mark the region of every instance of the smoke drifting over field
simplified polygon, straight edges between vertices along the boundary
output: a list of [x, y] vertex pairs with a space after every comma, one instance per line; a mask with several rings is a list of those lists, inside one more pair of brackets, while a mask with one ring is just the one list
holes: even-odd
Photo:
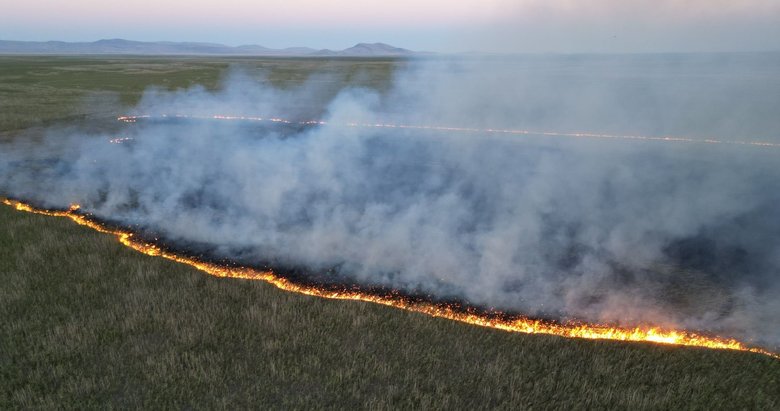
[[434, 61], [406, 63], [388, 92], [346, 88], [336, 93], [320, 77], [292, 89], [277, 89], [249, 75], [233, 73], [216, 93], [197, 88], [177, 92], [149, 91], [135, 110], [137, 114], [208, 116], [214, 115], [280, 117], [298, 121], [325, 119], [328, 125], [171, 120], [138, 122], [121, 131], [122, 145], [107, 142], [116, 136], [53, 129], [43, 146], [7, 146], [0, 158], [0, 191], [57, 208], [76, 202], [98, 216], [154, 232], [174, 242], [207, 245], [215, 255], [242, 262], [307, 267], [313, 273], [440, 296], [527, 314], [632, 324], [652, 324], [708, 330], [773, 345], [780, 344], [780, 166], [780, 148], [682, 142], [643, 141], [344, 126], [356, 122], [645, 135], [779, 143], [780, 61], [775, 55], [736, 56], [553, 57], [473, 62]]

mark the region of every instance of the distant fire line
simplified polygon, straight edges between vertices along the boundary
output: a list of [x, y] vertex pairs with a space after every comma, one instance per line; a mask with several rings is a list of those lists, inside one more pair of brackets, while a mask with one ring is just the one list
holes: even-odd
[[[369, 123], [349, 122], [341, 124], [331, 123], [320, 120], [296, 121], [275, 117], [240, 116], [222, 115], [201, 116], [180, 114], [169, 115], [164, 114], [157, 116], [147, 115], [119, 116], [117, 120], [128, 123], [134, 123], [141, 119], [170, 118], [205, 120], [246, 121], [269, 122], [275, 123], [305, 125], [331, 125], [348, 127], [402, 129], [496, 134], [534, 136], [623, 140], [634, 141], [652, 141], [686, 143], [735, 145], [780, 148], [780, 143], [775, 143], [763, 141], [750, 141], [728, 140], [709, 138], [703, 139], [675, 136], [651, 136], [610, 134], [587, 132], [570, 132], [538, 131], [519, 129], [485, 128], [457, 127], [434, 125], [414, 125], [386, 123]], [[111, 142], [121, 142], [126, 140], [116, 141]]]
[[164, 250], [158, 245], [136, 238], [132, 232], [108, 227], [86, 213], [80, 212], [80, 206], [74, 204], [67, 210], [51, 210], [38, 208], [16, 200], [3, 199], [2, 203], [21, 211], [42, 215], [68, 218], [78, 224], [106, 234], [114, 235], [120, 243], [138, 252], [188, 265], [216, 277], [260, 280], [271, 284], [282, 290], [331, 299], [365, 301], [474, 325], [506, 331], [530, 334], [544, 334], [570, 338], [640, 342], [752, 352], [780, 359], [780, 355], [763, 349], [748, 346], [734, 339], [711, 337], [683, 330], [667, 330], [656, 327], [623, 328], [606, 325], [572, 322], [558, 323], [534, 319], [517, 315], [491, 315], [465, 311], [449, 305], [405, 299], [399, 294], [380, 295], [352, 289], [330, 290], [311, 285], [297, 284], [270, 271], [263, 271], [247, 267], [230, 267], [202, 261]]

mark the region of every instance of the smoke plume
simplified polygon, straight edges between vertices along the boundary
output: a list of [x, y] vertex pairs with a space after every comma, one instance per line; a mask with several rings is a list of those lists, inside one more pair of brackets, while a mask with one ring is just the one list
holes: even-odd
[[[197, 87], [178, 91], [149, 90], [132, 114], [154, 115], [108, 134], [52, 128], [43, 142], [17, 141], [2, 147], [0, 189], [9, 196], [33, 200], [53, 208], [76, 203], [99, 217], [154, 233], [174, 243], [199, 245], [214, 256], [244, 263], [304, 267], [315, 276], [428, 294], [531, 315], [610, 322], [623, 325], [650, 324], [706, 330], [772, 345], [780, 344], [780, 216], [780, 147], [766, 146], [475, 131], [479, 129], [520, 129], [540, 132], [608, 134], [612, 136], [670, 136], [736, 142], [761, 141], [776, 144], [780, 121], [774, 112], [780, 105], [780, 59], [775, 55], [658, 55], [531, 57], [510, 59], [414, 61], [397, 70], [390, 90], [333, 86], [333, 80], [317, 75], [296, 88], [275, 88], [252, 73], [232, 72], [216, 92]], [[292, 122], [207, 120], [213, 115], [279, 117]], [[429, 125], [470, 128], [466, 131], [411, 128], [367, 127], [358, 124]], [[117, 137], [127, 138], [118, 145], [108, 141]], [[303, 124], [316, 118], [328, 124]]]

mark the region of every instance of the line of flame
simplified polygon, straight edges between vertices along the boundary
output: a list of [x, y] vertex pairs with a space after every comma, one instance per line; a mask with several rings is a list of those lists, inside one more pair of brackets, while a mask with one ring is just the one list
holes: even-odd
[[271, 271], [262, 271], [246, 267], [229, 267], [201, 261], [163, 250], [159, 246], [135, 238], [132, 232], [110, 228], [79, 212], [80, 206], [75, 204], [67, 210], [50, 210], [37, 208], [17, 200], [3, 199], [2, 203], [18, 210], [42, 215], [68, 218], [80, 225], [88, 227], [99, 232], [115, 236], [121, 244], [146, 255], [160, 257], [191, 266], [213, 276], [264, 281], [286, 291], [331, 299], [365, 301], [465, 323], [512, 332], [532, 334], [547, 334], [570, 338], [614, 340], [633, 342], [648, 342], [684, 346], [743, 351], [761, 354], [780, 359], [780, 355], [763, 349], [748, 346], [738, 340], [706, 336], [687, 331], [677, 330], [667, 330], [656, 327], [621, 328], [606, 325], [579, 323], [555, 323], [519, 316], [507, 317], [483, 315], [461, 311], [446, 305], [429, 302], [411, 301], [398, 296], [377, 295], [353, 290], [326, 290], [310, 285], [297, 284], [276, 275]]
[[653, 136], [609, 134], [589, 132], [571, 132], [537, 131], [521, 129], [481, 128], [444, 126], [436, 125], [426, 125], [379, 123], [367, 123], [349, 122], [341, 124], [335, 124], [320, 120], [294, 121], [276, 117], [239, 116], [223, 115], [200, 116], [183, 114], [171, 115], [163, 114], [159, 116], [146, 115], [120, 116], [117, 120], [128, 123], [135, 123], [140, 119], [163, 118], [197, 119], [255, 121], [305, 125], [332, 125], [365, 128], [383, 128], [457, 132], [534, 136], [592, 139], [604, 139], [638, 141], [652, 141], [682, 143], [717, 144], [780, 148], [780, 143], [774, 143], [765, 141], [729, 140], [710, 138], [695, 138], [676, 136]]

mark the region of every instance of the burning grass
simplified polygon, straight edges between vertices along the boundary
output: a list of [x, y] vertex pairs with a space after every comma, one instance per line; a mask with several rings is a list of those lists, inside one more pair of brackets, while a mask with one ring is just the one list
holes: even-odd
[[[562, 408], [726, 408], [775, 409], [780, 407], [780, 360], [751, 353], [615, 341], [598, 341], [504, 332], [357, 301], [336, 301], [280, 291], [265, 282], [209, 276], [190, 266], [140, 254], [118, 244], [114, 238], [59, 219], [15, 211], [0, 206], [0, 317], [0, 408], [352, 408], [528, 408], [556, 406]], [[175, 89], [195, 83], [215, 85], [222, 69], [233, 63], [270, 69], [270, 81], [280, 85], [299, 83], [310, 71], [369, 71], [371, 75], [360, 77], [381, 86], [392, 71], [392, 62], [256, 59], [235, 62], [228, 59], [157, 59], [143, 71], [125, 70], [140, 61], [149, 65], [149, 59], [128, 58], [114, 59], [3, 57], [0, 61], [0, 132], [109, 112], [112, 107], [79, 105], [80, 98], [93, 91], [118, 93], [121, 104], [133, 104], [148, 85]], [[56, 74], [35, 77], [36, 69]]]
[[570, 338], [596, 339], [655, 343], [753, 352], [779, 358], [777, 354], [754, 347], [750, 347], [736, 340], [709, 336], [681, 330], [667, 330], [651, 326], [631, 328], [622, 328], [606, 325], [575, 322], [558, 323], [496, 312], [488, 312], [455, 304], [436, 303], [426, 299], [407, 296], [394, 290], [386, 292], [365, 290], [357, 286], [324, 286], [293, 281], [278, 272], [260, 270], [248, 267], [236, 267], [206, 262], [164, 249], [159, 245], [139, 239], [131, 232], [116, 228], [111, 228], [85, 214], [80, 213], [78, 204], [67, 210], [49, 210], [37, 208], [19, 201], [4, 199], [3, 203], [20, 211], [56, 217], [66, 217], [77, 223], [102, 233], [114, 235], [120, 243], [136, 251], [150, 256], [159, 257], [191, 266], [212, 276], [264, 281], [283, 290], [322, 298], [370, 302], [474, 325], [507, 331], [534, 334], [546, 334]]
[[780, 375], [780, 362], [766, 356], [730, 351], [670, 347], [666, 345], [564, 339], [551, 336], [508, 333], [354, 301], [335, 301], [279, 291], [263, 282], [212, 277], [185, 265], [132, 252], [112, 239], [66, 221], [0, 207], [0, 260], [4, 275], [0, 293], [2, 355], [0, 359], [0, 408], [39, 407], [202, 407], [206, 408], [339, 406], [344, 407], [485, 407], [512, 408], [555, 404], [561, 407], [593, 407], [670, 408], [684, 404], [692, 408], [737, 407], [772, 409], [780, 404], [776, 388]]

